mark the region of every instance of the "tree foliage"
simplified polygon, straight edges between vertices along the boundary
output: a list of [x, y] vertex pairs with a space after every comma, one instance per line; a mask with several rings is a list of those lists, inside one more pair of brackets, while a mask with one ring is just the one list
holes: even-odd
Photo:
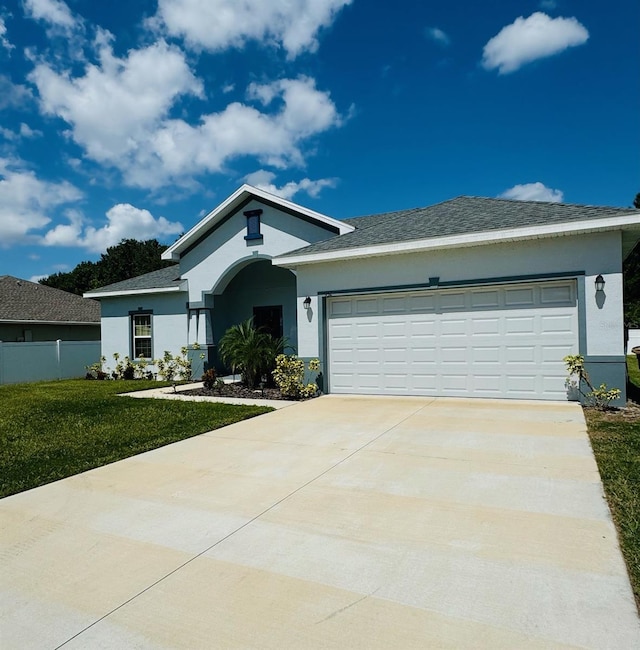
[[80, 295], [86, 291], [124, 280], [172, 265], [172, 262], [163, 261], [160, 256], [168, 248], [154, 239], [140, 241], [133, 239], [123, 239], [120, 243], [107, 249], [96, 262], [88, 261], [80, 262], [72, 271], [56, 273], [40, 280], [41, 284]]

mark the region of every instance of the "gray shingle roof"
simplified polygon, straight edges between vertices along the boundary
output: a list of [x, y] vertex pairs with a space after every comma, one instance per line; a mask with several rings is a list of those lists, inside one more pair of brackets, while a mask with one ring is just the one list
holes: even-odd
[[86, 292], [86, 296], [93, 293], [112, 292], [123, 292], [135, 290], [139, 290], [165, 288], [179, 286], [180, 282], [180, 268], [177, 264], [171, 266], [118, 282]]
[[309, 254], [343, 250], [368, 246], [492, 231], [497, 230], [564, 223], [620, 216], [637, 213], [634, 209], [616, 208], [541, 202], [461, 196], [432, 206], [346, 219], [344, 221], [357, 228], [353, 232], [309, 245], [286, 254]]
[[0, 321], [17, 321], [21, 322], [30, 321], [96, 323], [100, 323], [100, 303], [94, 300], [85, 299], [77, 295], [3, 274], [0, 278]]

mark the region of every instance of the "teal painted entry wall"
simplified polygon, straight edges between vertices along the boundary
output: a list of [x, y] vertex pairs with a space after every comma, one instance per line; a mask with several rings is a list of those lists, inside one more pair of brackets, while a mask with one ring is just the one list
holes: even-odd
[[228, 328], [253, 316], [253, 307], [282, 305], [283, 321], [283, 334], [289, 341], [290, 345], [297, 349], [296, 284], [295, 275], [289, 270], [273, 266], [269, 260], [259, 260], [241, 269], [229, 283], [222, 294], [214, 296], [212, 316], [213, 338], [216, 344]]

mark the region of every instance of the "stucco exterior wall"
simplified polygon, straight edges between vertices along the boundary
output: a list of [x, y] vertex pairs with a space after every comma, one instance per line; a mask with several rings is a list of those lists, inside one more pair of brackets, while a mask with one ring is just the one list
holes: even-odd
[[[515, 279], [553, 274], [576, 274], [578, 286], [580, 327], [579, 338], [580, 353], [590, 362], [599, 365], [593, 378], [597, 381], [599, 372], [607, 376], [609, 385], [624, 388], [624, 364], [620, 361], [624, 353], [623, 329], [622, 258], [621, 232], [612, 232], [553, 238], [420, 253], [399, 254], [301, 266], [297, 270], [298, 347], [300, 356], [324, 358], [322, 299], [318, 297], [318, 292], [427, 285], [430, 277], [439, 277], [440, 283], [457, 282], [463, 283], [494, 278]], [[597, 274], [602, 274], [606, 282], [604, 294], [596, 296], [594, 281]], [[302, 303], [306, 295], [312, 297], [311, 310], [304, 310]]]
[[[258, 259], [270, 259], [275, 256], [297, 249], [311, 243], [336, 236], [327, 230], [253, 200], [241, 210], [222, 223], [192, 250], [185, 254], [180, 260], [181, 276], [188, 280], [190, 307], [206, 307], [205, 293], [221, 294], [239, 269]], [[262, 240], [246, 241], [246, 219], [243, 212], [262, 208], [261, 223]]]
[[132, 340], [130, 312], [151, 310], [153, 314], [152, 319], [152, 342], [153, 358], [160, 358], [166, 349], [174, 355], [179, 354], [181, 347], [187, 345], [187, 293], [153, 294], [102, 299], [102, 355], [106, 357], [108, 365], [113, 366], [113, 354], [117, 352], [122, 356], [132, 355]]

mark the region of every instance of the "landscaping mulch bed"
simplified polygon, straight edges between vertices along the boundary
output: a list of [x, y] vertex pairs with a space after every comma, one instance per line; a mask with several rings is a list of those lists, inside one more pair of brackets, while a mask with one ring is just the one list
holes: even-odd
[[598, 416], [600, 420], [613, 422], [623, 420], [633, 422], [640, 422], [640, 404], [630, 400], [628, 400], [625, 406], [620, 408], [612, 408], [608, 410], [601, 411], [588, 407], [585, 408], [585, 412], [594, 414]]
[[286, 400], [291, 399], [282, 396], [279, 389], [270, 387], [252, 389], [245, 386], [238, 382], [225, 384], [224, 388], [212, 390], [202, 388], [180, 391], [180, 395], [187, 395], [213, 397], [226, 397], [277, 400]]

